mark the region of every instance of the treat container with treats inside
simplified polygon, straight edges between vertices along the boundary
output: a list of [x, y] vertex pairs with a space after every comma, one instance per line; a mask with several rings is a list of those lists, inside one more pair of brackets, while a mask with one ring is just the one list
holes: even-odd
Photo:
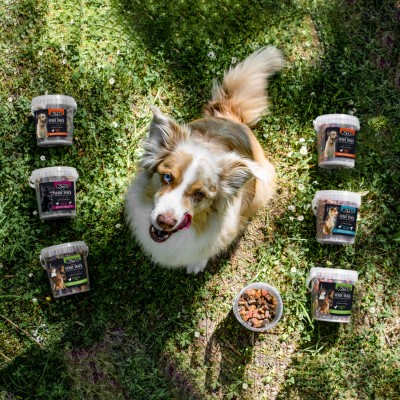
[[279, 291], [274, 287], [268, 284], [261, 282], [246, 285], [237, 295], [234, 301], [233, 310], [235, 316], [239, 323], [249, 330], [255, 332], [264, 332], [272, 328], [278, 323], [282, 316], [283, 312], [283, 303]]
[[74, 117], [77, 110], [77, 104], [74, 97], [57, 94], [33, 97], [31, 104], [31, 111], [34, 117], [35, 127], [35, 132], [37, 140], [37, 145], [41, 147], [54, 147], [58, 146], [71, 145], [73, 141]]
[[40, 253], [40, 261], [47, 272], [52, 292], [54, 298], [85, 292], [90, 290], [89, 278], [87, 261], [88, 247], [84, 241], [73, 242], [56, 245], [42, 249]]
[[33, 171], [29, 180], [30, 187], [35, 188], [40, 219], [45, 220], [63, 218], [71, 218], [76, 216], [76, 182], [79, 176], [76, 169], [72, 167], [60, 166], [37, 169]]
[[341, 323], [349, 323], [351, 318], [354, 291], [354, 287], [358, 280], [358, 273], [352, 270], [312, 267], [307, 280], [307, 287], [311, 293], [311, 305], [312, 317], [316, 320]]
[[356, 137], [357, 133], [360, 129], [360, 124], [358, 118], [354, 116], [345, 114], [328, 114], [317, 117], [313, 122], [314, 128], [317, 135], [318, 163], [319, 167], [327, 169], [342, 168], [353, 168], [355, 165], [356, 149]]
[[355, 240], [358, 210], [361, 204], [361, 195], [353, 192], [332, 190], [325, 190], [321, 191], [317, 191], [312, 201], [312, 207], [313, 211], [316, 216], [316, 238], [319, 243], [326, 244], [354, 244]]

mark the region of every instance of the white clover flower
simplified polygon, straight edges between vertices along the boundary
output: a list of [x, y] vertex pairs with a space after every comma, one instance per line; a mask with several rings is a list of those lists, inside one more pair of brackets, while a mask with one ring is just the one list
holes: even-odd
[[208, 51], [210, 52], [206, 55], [211, 59], [215, 59], [216, 57], [215, 53], [212, 51]]
[[313, 91], [310, 95], [314, 97], [315, 95], [316, 97], [316, 93], [314, 92]]
[[46, 157], [43, 155], [41, 156], [40, 157], [41, 162], [42, 161], [46, 161]]
[[115, 83], [115, 79], [114, 78], [110, 78], [109, 80], [109, 84], [112, 85]]
[[244, 382], [242, 385], [242, 387], [245, 391], [246, 390], [248, 389], [248, 383]]
[[36, 210], [31, 213], [36, 216], [38, 213]]
[[305, 188], [304, 184], [300, 184], [299, 183], [298, 188], [300, 191], [304, 191], [305, 189]]
[[63, 59], [62, 62], [63, 65], [66, 65], [67, 64], [67, 60], [65, 59]]
[[120, 50], [117, 50], [116, 55], [119, 56], [120, 54]]
[[288, 208], [290, 211], [295, 212], [296, 210], [296, 206], [294, 205], [289, 205]]
[[332, 264], [333, 263], [328, 260], [326, 263], [328, 266], [331, 266]]
[[289, 152], [287, 155], [287, 157], [291, 158], [290, 157], [292, 156], [293, 152]]
[[302, 148], [300, 150], [300, 154], [303, 155], [307, 155], [308, 153], [307, 147], [306, 146], [302, 146]]
[[194, 334], [195, 337], [198, 338], [201, 336], [200, 332], [196, 331]]
[[32, 297], [32, 301], [33, 303], [37, 303], [38, 301], [38, 299], [34, 297], [33, 299]]
[[11, 103], [13, 102], [13, 97], [10, 96], [8, 99], [8, 102]]
[[346, 70], [345, 72], [344, 70], [341, 75], [344, 76], [347, 74]]
[[116, 223], [116, 228], [119, 229], [121, 228], [121, 224], [119, 222], [117, 225]]
[[32, 271], [31, 273], [27, 274], [29, 275], [27, 276], [31, 278], [33, 275]]
[[291, 215], [289, 218], [290, 221], [293, 221], [294, 219], [293, 215], [292, 217]]
[[66, 50], [64, 46], [63, 45], [60, 49], [60, 51], [64, 53]]
[[293, 273], [297, 272], [297, 269], [294, 265], [291, 269], [292, 274]]
[[299, 141], [299, 143], [304, 143], [306, 141], [305, 138], [300, 138]]
[[315, 185], [319, 185], [318, 181], [313, 181], [312, 184]]
[[74, 24], [74, 20], [72, 18], [70, 21], [71, 26], [72, 25]]
[[349, 105], [354, 105], [354, 101], [352, 100], [350, 100], [349, 103]]
[[112, 125], [115, 129], [116, 128], [119, 126], [118, 122], [114, 121], [113, 120]]
[[44, 52], [43, 54], [43, 51], [40, 51], [38, 52], [39, 56], [43, 56]]
[[237, 59], [236, 57], [232, 57], [231, 62], [232, 64], [236, 64], [238, 60]]
[[303, 221], [304, 220], [304, 216], [302, 215], [300, 215], [297, 217], [298, 221]]

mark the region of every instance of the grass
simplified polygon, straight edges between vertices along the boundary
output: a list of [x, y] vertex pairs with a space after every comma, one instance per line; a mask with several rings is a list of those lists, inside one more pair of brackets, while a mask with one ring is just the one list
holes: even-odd
[[[0, 6], [0, 329], [0, 399], [397, 399], [400, 395], [399, 215], [400, 181], [400, 46], [400, 4], [396, 1], [339, 0], [231, 1], [86, 0], [57, 2], [53, 0], [5, 0]], [[208, 98], [213, 78], [221, 78], [223, 70], [266, 43], [283, 49], [288, 67], [269, 82], [270, 112], [254, 130], [279, 172], [279, 191], [272, 205], [253, 219], [244, 235], [230, 252], [213, 261], [203, 274], [188, 277], [183, 271], [164, 270], [151, 264], [133, 241], [124, 220], [124, 193], [133, 175], [151, 114], [148, 106], [155, 104], [181, 122], [199, 117], [202, 105]], [[345, 268], [359, 271], [359, 280], [351, 325], [320, 323], [310, 319], [310, 297], [304, 284], [312, 266]], [[309, 206], [316, 189], [341, 189], [363, 193], [356, 245], [349, 247], [321, 246], [315, 241], [315, 218]], [[362, 122], [354, 170], [325, 172], [318, 169], [312, 120], [320, 114], [353, 112]], [[68, 222], [40, 223], [34, 193], [27, 183], [32, 169], [65, 164], [78, 168], [78, 217]], [[41, 249], [49, 245], [82, 239], [88, 244], [91, 292], [54, 300], [38, 257]], [[258, 336], [245, 332], [234, 319], [230, 308], [235, 294], [245, 283], [259, 280], [268, 282], [280, 289], [285, 307], [283, 319], [272, 332]], [[30, 100], [43, 93], [63, 93], [73, 96], [78, 102], [73, 147], [41, 149], [36, 146]], [[299, 153], [304, 145], [308, 154]]]

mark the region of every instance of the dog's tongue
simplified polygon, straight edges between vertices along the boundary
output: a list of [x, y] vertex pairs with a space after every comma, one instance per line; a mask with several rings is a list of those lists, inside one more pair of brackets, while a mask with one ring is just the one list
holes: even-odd
[[153, 226], [151, 226], [149, 232], [152, 239], [156, 242], [160, 243], [164, 242], [169, 239], [170, 236], [174, 233], [180, 230], [186, 230], [190, 227], [192, 219], [191, 215], [187, 213], [187, 214], [184, 215], [183, 219], [179, 225], [174, 231], [170, 232], [165, 231], [161, 230], [158, 229]]
[[189, 228], [191, 224], [192, 218], [192, 216], [188, 213], [184, 215], [184, 217], [182, 221], [177, 228], [176, 231], [183, 230], [185, 230]]

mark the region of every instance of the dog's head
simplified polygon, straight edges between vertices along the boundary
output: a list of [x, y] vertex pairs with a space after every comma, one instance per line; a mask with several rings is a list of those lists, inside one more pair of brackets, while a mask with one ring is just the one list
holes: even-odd
[[47, 119], [47, 118], [46, 114], [42, 113], [37, 116], [38, 123], [42, 126], [46, 123]]
[[149, 201], [153, 201], [153, 209], [151, 213], [150, 237], [157, 242], [166, 242], [175, 232], [188, 229], [193, 225], [196, 229], [200, 230], [207, 224], [208, 218], [212, 213], [222, 213], [225, 205], [232, 201], [246, 182], [254, 177], [265, 179], [265, 173], [262, 167], [251, 160], [243, 158], [234, 152], [214, 152], [198, 139], [192, 138], [190, 128], [184, 125], [180, 125], [170, 118], [161, 113], [159, 109], [153, 107], [153, 119], [150, 126], [149, 135], [145, 143], [145, 152], [140, 166], [147, 172], [150, 183], [146, 195]]
[[328, 140], [333, 143], [334, 142], [337, 140], [337, 132], [332, 130], [328, 132]]
[[336, 217], [338, 214], [338, 209], [335, 207], [333, 207], [329, 209], [329, 213], [328, 211], [330, 217]]

